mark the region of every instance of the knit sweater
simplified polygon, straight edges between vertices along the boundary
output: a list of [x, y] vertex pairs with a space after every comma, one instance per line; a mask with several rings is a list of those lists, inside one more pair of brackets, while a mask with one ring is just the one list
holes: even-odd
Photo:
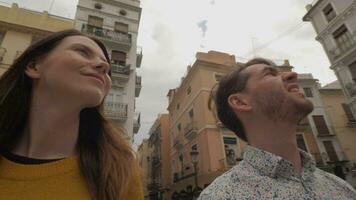
[[[72, 157], [56, 161], [43, 164], [26, 165], [15, 163], [0, 156], [0, 199], [13, 200], [60, 200], [89, 200], [91, 199], [88, 187], [79, 167], [79, 157]], [[137, 180], [132, 181], [132, 183], [126, 197], [124, 200], [143, 200], [143, 192], [139, 178], [137, 175]]]

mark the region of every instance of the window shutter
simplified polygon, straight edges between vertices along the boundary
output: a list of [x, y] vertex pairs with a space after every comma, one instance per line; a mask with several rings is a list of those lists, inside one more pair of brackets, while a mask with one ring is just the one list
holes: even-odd
[[344, 110], [349, 122], [356, 122], [356, 120], [353, 115], [351, 110], [350, 106], [345, 103], [343, 103], [341, 104]]
[[103, 18], [98, 17], [94, 16], [89, 16], [88, 19], [88, 23], [89, 25], [101, 28], [103, 27]]
[[111, 60], [116, 61], [122, 62], [126, 62], [126, 54], [125, 52], [117, 51], [113, 50], [111, 56]]
[[319, 135], [323, 136], [324, 135], [330, 135], [330, 133], [325, 121], [324, 117], [321, 115], [313, 115], [313, 120], [317, 129]]
[[128, 24], [123, 23], [119, 22], [115, 22], [115, 25], [114, 30], [119, 32], [128, 33], [129, 29], [128, 31]]

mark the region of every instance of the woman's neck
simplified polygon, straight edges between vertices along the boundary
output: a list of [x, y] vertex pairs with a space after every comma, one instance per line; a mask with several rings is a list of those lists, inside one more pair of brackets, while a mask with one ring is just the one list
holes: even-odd
[[28, 120], [21, 138], [20, 138], [17, 146], [11, 151], [15, 154], [32, 158], [45, 159], [54, 159], [72, 156], [77, 154], [76, 147], [79, 131], [80, 110], [73, 109], [69, 109], [68, 104], [67, 105], [57, 102], [41, 101], [38, 99], [33, 99]]

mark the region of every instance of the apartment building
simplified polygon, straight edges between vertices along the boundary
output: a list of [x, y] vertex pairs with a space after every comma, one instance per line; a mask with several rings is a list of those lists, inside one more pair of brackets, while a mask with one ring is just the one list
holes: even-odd
[[13, 62], [29, 45], [43, 37], [53, 32], [59, 31], [73, 27], [73, 20], [49, 14], [47, 11], [39, 12], [31, 10], [20, 8], [17, 3], [12, 3], [14, 4], [8, 6], [4, 6], [0, 5], [0, 76], [6, 71]]
[[[356, 133], [356, 121], [351, 112], [349, 107], [346, 104], [346, 99], [341, 86], [337, 80], [331, 83], [324, 86], [319, 89], [320, 96], [330, 120], [332, 128], [333, 128], [341, 146], [344, 154], [348, 158], [346, 163], [344, 163], [345, 168], [342, 171], [347, 181], [356, 188]], [[333, 164], [335, 168], [335, 163], [330, 163]]]
[[147, 181], [146, 188], [147, 192], [144, 199], [170, 199], [170, 195], [171, 171], [170, 143], [169, 124], [169, 118], [168, 114], [159, 114], [156, 120], [150, 129], [149, 133], [148, 146], [150, 154], [148, 156], [148, 164], [147, 173], [150, 178]]
[[139, 146], [136, 153], [136, 159], [138, 162], [139, 167], [140, 165], [141, 175], [141, 180], [143, 188], [145, 199], [149, 199], [147, 198], [149, 197], [147, 187], [149, 182], [150, 184], [151, 180], [151, 177], [149, 171], [149, 164], [150, 160], [151, 150], [148, 145], [148, 139], [143, 139], [142, 143]]
[[331, 64], [330, 68], [334, 71], [339, 81], [346, 98], [345, 106], [348, 106], [351, 114], [356, 118], [356, 37], [355, 39], [356, 31], [356, 1], [352, 0], [319, 0], [314, 3], [307, 5], [307, 12], [302, 20], [311, 22], [317, 35], [316, 40], [320, 42]]
[[141, 89], [141, 76], [138, 75], [137, 68], [140, 68], [142, 57], [142, 49], [137, 46], [137, 41], [138, 31], [141, 14], [140, 2], [137, 0], [78, 0], [77, 10], [75, 18], [75, 28], [85, 34], [96, 37], [104, 43], [109, 52], [111, 58], [112, 72], [112, 87], [110, 90], [105, 102], [105, 112], [107, 117], [117, 126], [123, 129], [125, 138], [132, 144], [133, 142], [133, 134], [137, 133], [140, 127], [140, 114], [135, 109], [135, 98], [139, 96]]
[[[216, 177], [220, 175], [243, 159], [243, 154], [246, 143], [238, 139], [234, 133], [223, 127], [221, 123], [216, 117], [214, 104], [210, 102], [210, 98], [217, 84], [222, 76], [229, 73], [243, 65], [243, 62], [236, 62], [235, 57], [224, 53], [213, 51], [206, 53], [197, 53], [195, 62], [192, 66], [188, 66], [186, 74], [177, 88], [170, 90], [168, 94], [169, 102], [168, 110], [170, 118], [171, 154], [172, 164], [171, 168], [172, 184], [170, 188], [171, 192], [171, 199], [177, 199], [187, 197], [192, 198], [213, 181]], [[315, 110], [299, 123], [297, 130], [297, 141], [298, 147], [312, 154], [316, 161], [318, 167], [336, 174], [341, 177], [345, 178], [346, 166], [347, 159], [335, 134], [334, 130], [318, 91], [320, 85], [316, 79], [310, 74], [298, 74], [298, 83], [307, 97], [315, 104]], [[282, 71], [291, 71], [293, 68], [286, 59], [283, 63], [279, 63], [278, 68]], [[194, 159], [192, 156], [194, 151], [198, 151], [197, 160], [197, 167], [194, 168]], [[212, 106], [210, 110], [208, 104]]]

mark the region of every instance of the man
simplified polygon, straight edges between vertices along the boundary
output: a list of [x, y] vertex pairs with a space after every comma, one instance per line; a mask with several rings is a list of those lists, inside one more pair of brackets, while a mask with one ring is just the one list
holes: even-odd
[[211, 183], [201, 194], [199, 200], [272, 199], [356, 199], [356, 193], [353, 188], [340, 178], [316, 168], [314, 159], [309, 154], [298, 149], [296, 141], [296, 129], [299, 121], [308, 115], [313, 109], [313, 105], [299, 90], [297, 82], [297, 74], [293, 72], [279, 72], [273, 63], [265, 59], [257, 58], [248, 62], [241, 68], [233, 72], [220, 81], [215, 97], [218, 117], [225, 126], [237, 134], [239, 138], [248, 142], [249, 146], [245, 149], [244, 160]]

